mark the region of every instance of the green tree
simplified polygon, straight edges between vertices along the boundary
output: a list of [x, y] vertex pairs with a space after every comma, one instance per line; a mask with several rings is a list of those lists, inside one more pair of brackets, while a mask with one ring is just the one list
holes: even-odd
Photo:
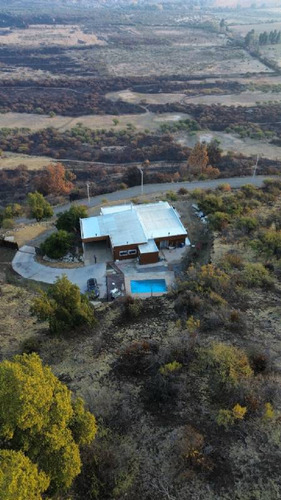
[[41, 500], [42, 498], [41, 493], [47, 490], [50, 481], [47, 475], [43, 472], [39, 472], [37, 465], [33, 464], [29, 458], [21, 451], [7, 450], [0, 450], [0, 498], [4, 500]]
[[256, 218], [247, 216], [243, 216], [245, 217], [241, 217], [238, 219], [236, 224], [238, 228], [244, 231], [248, 234], [255, 230], [258, 226], [258, 221]]
[[4, 210], [4, 218], [11, 219], [14, 217], [20, 216], [22, 211], [22, 206], [16, 203], [15, 203], [7, 206]]
[[51, 491], [69, 488], [74, 478], [79, 474], [81, 467], [79, 448], [79, 443], [90, 443], [94, 438], [97, 428], [94, 416], [85, 410], [81, 403], [72, 403], [72, 395], [68, 388], [56, 378], [49, 367], [43, 366], [42, 362], [36, 353], [15, 356], [12, 361], [5, 360], [0, 365], [0, 437], [4, 446], [16, 450], [23, 450], [30, 460], [42, 470], [50, 480]]
[[80, 218], [87, 218], [87, 208], [82, 205], [72, 205], [69, 210], [58, 214], [58, 218], [57, 221], [56, 226], [58, 230], [62, 230], [70, 232], [80, 232]]
[[226, 228], [231, 221], [230, 215], [225, 213], [226, 212], [215, 212], [209, 216], [209, 222], [212, 229], [218, 231], [222, 230], [222, 229]]
[[249, 31], [245, 37], [244, 41], [246, 48], [252, 49], [255, 44], [255, 30], [253, 29], [250, 31]]
[[259, 287], [268, 286], [272, 284], [272, 280], [269, 271], [260, 263], [251, 263], [249, 262], [245, 264], [244, 269], [242, 273], [242, 278], [245, 286], [249, 287]]
[[54, 259], [58, 259], [64, 256], [68, 251], [71, 247], [73, 240], [73, 235], [63, 230], [59, 230], [48, 237], [40, 246], [42, 252], [49, 257]]
[[231, 388], [238, 387], [243, 380], [247, 379], [253, 375], [253, 372], [250, 366], [248, 358], [244, 351], [236, 347], [222, 343], [214, 343], [207, 349], [203, 348], [199, 349], [199, 363], [200, 369], [203, 369], [209, 376], [215, 386], [220, 387], [222, 386]]
[[78, 286], [73, 284], [67, 279], [66, 275], [61, 276], [63, 277], [58, 278], [54, 285], [46, 292], [41, 291], [39, 296], [34, 299], [31, 309], [32, 314], [36, 316], [41, 321], [49, 321], [49, 328], [52, 333], [59, 333], [83, 325], [93, 325], [95, 321], [93, 310], [86, 296], [81, 294]]
[[222, 212], [224, 208], [224, 206], [223, 201], [221, 197], [215, 194], [209, 194], [202, 198], [204, 199], [199, 201], [199, 206], [201, 210], [207, 214], [213, 213], [216, 212]]
[[44, 218], [48, 218], [52, 216], [53, 214], [53, 210], [50, 204], [47, 202], [42, 194], [37, 191], [33, 193], [29, 193], [27, 197], [27, 201], [29, 208], [29, 214], [30, 218], [34, 218], [38, 221], [42, 220]]

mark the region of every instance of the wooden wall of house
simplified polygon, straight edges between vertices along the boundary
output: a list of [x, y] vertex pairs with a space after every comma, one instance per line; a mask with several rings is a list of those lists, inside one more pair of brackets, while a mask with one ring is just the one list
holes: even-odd
[[155, 252], [151, 253], [139, 254], [139, 263], [143, 265], [148, 264], [157, 263], [159, 259], [159, 252]]
[[[115, 247], [112, 250], [114, 260], [121, 260], [137, 258], [138, 256], [138, 244], [133, 244], [131, 245], [126, 245]], [[129, 252], [125, 255], [120, 255], [120, 252]], [[130, 250], [135, 250], [136, 252], [132, 254], [129, 253]]]

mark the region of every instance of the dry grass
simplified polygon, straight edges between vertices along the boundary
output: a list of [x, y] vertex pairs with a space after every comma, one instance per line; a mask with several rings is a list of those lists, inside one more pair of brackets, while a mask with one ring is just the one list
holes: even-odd
[[[16, 128], [29, 128], [34, 131], [50, 127], [53, 127], [61, 131], [69, 130], [79, 123], [94, 130], [101, 129], [124, 129], [129, 122], [139, 130], [149, 129], [154, 130], [158, 129], [162, 121], [174, 121], [187, 118], [190, 116], [184, 113], [164, 113], [159, 116], [153, 113], [148, 112], [141, 114], [125, 114], [117, 117], [114, 115], [86, 115], [78, 117], [58, 116], [51, 118], [48, 115], [27, 113], [8, 113], [1, 115], [1, 127]], [[118, 118], [119, 124], [115, 127], [112, 120]]]
[[27, 29], [15, 28], [10, 29], [8, 28], [2, 30], [2, 34], [0, 38], [0, 45], [5, 46], [19, 46], [27, 48], [36, 48], [44, 46], [64, 46], [66, 47], [80, 45], [104, 45], [107, 43], [99, 39], [95, 34], [85, 34], [78, 25], [57, 25], [53, 26], [47, 25], [30, 25]]
[[41, 169], [52, 161], [57, 161], [47, 157], [41, 156], [43, 157], [25, 155], [21, 154], [11, 153], [5, 152], [0, 158], [0, 169], [15, 169], [20, 165], [24, 165], [30, 170], [39, 170]]
[[8, 284], [1, 284], [0, 326], [0, 354], [3, 359], [10, 358], [14, 355], [20, 352], [22, 342], [23, 342], [32, 336], [39, 338], [42, 334], [43, 330], [46, 329], [46, 325], [38, 325], [31, 316], [29, 310], [33, 296], [35, 296], [27, 290]]
[[30, 241], [36, 238], [40, 235], [42, 235], [46, 232], [50, 230], [50, 225], [45, 223], [37, 223], [35, 224], [27, 225], [23, 227], [15, 228], [15, 230], [12, 230], [8, 232], [9, 236], [14, 236], [16, 242], [18, 243], [19, 247], [24, 246], [22, 245], [27, 245], [31, 242]]

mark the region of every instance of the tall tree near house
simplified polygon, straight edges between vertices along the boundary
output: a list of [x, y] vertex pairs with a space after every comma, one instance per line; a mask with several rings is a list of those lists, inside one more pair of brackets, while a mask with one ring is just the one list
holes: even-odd
[[[36, 353], [15, 356], [12, 361], [6, 360], [0, 363], [0, 439], [2, 447], [16, 452], [25, 451], [23, 457], [19, 454], [7, 457], [7, 453], [0, 453], [0, 493], [5, 486], [5, 482], [11, 479], [10, 475], [14, 473], [18, 478], [15, 495], [10, 497], [0, 495], [1, 499], [21, 500], [41, 500], [40, 491], [45, 491], [50, 483], [50, 493], [69, 488], [76, 476], [80, 473], [81, 465], [79, 446], [90, 443], [94, 440], [97, 429], [95, 417], [84, 408], [84, 404], [81, 399], [73, 400], [73, 395], [65, 385], [57, 379], [48, 366], [44, 366]], [[20, 489], [24, 482], [23, 473], [25, 469], [30, 476], [24, 480], [30, 480], [30, 496], [21, 495]], [[38, 493], [32, 495], [32, 489]], [[13, 464], [13, 472], [9, 469]], [[30, 460], [24, 460], [24, 455]], [[38, 473], [37, 467], [43, 474]], [[38, 466], [32, 467], [32, 463]]]
[[27, 201], [29, 208], [29, 216], [30, 218], [34, 218], [38, 221], [42, 220], [42, 219], [51, 217], [53, 214], [53, 210], [50, 204], [47, 202], [42, 194], [37, 191], [33, 193], [29, 193], [27, 197]]
[[65, 169], [65, 168], [60, 162], [55, 164], [51, 164], [46, 167], [36, 179], [36, 183], [37, 189], [45, 195], [49, 194], [60, 195], [66, 195], [70, 193], [74, 186], [73, 181], [77, 177], [73, 173]]
[[206, 144], [198, 142], [194, 147], [191, 152], [187, 162], [189, 170], [190, 173], [195, 174], [203, 173], [209, 163], [209, 160], [207, 148]]
[[23, 500], [42, 500], [41, 492], [42, 493], [47, 490], [50, 480], [46, 474], [38, 471], [38, 466], [31, 461], [22, 451], [6, 450], [0, 450], [0, 498], [7, 500], [14, 500], [17, 498]]
[[58, 217], [56, 225], [57, 229], [72, 232], [79, 233], [80, 229], [80, 218], [87, 218], [87, 207], [80, 205], [72, 205], [69, 210], [58, 214]]
[[50, 332], [55, 334], [73, 330], [84, 325], [93, 326], [95, 322], [94, 312], [86, 296], [81, 294], [78, 286], [70, 282], [64, 274], [62, 277], [58, 278], [53, 286], [49, 288], [47, 292], [41, 291], [39, 296], [34, 299], [31, 309], [31, 313], [37, 317], [39, 321], [48, 321]]

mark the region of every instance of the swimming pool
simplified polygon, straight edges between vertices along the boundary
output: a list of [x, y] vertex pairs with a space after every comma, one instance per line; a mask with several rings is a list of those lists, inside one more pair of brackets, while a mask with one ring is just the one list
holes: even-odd
[[153, 279], [151, 280], [131, 280], [131, 292], [134, 293], [143, 293], [166, 292], [167, 290], [166, 281], [163, 279]]

